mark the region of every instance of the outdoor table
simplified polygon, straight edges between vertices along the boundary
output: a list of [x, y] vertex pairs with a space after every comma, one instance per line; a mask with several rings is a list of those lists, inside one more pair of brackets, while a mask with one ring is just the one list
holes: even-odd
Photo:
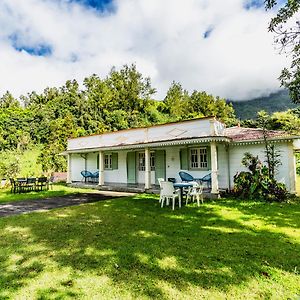
[[183, 190], [184, 188], [188, 188], [193, 186], [193, 182], [182, 182], [180, 183], [175, 183], [173, 184], [174, 188], [178, 188], [180, 189], [181, 199], [183, 199]]
[[19, 192], [19, 193], [23, 192], [24, 188], [26, 187], [27, 179], [19, 178], [18, 180], [18, 177], [16, 181]]

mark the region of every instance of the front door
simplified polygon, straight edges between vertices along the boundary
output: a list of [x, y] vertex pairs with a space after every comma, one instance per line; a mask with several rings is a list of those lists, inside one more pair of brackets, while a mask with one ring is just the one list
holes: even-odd
[[128, 152], [127, 155], [127, 183], [130, 183], [135, 184], [136, 182], [136, 152]]
[[161, 178], [166, 179], [166, 167], [165, 154], [165, 150], [156, 150], [155, 153], [155, 183], [158, 184], [158, 180], [156, 179]]

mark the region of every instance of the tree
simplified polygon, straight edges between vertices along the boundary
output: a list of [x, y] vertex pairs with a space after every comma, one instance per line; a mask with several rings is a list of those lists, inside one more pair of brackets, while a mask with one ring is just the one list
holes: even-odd
[[7, 91], [0, 99], [0, 109], [16, 108], [20, 107], [20, 104], [18, 100], [13, 97], [11, 93]]
[[267, 164], [269, 177], [273, 180], [275, 179], [275, 176], [278, 170], [278, 167], [282, 164], [281, 161], [280, 157], [281, 157], [280, 151], [276, 148], [274, 143], [273, 142], [269, 140], [269, 133], [267, 129], [269, 126], [270, 120], [269, 122], [270, 117], [269, 115], [262, 111], [258, 116], [258, 122], [263, 131], [263, 135], [265, 147], [266, 162]]
[[[288, 89], [292, 100], [295, 103], [300, 103], [300, 21], [295, 18], [300, 8], [300, 0], [288, 0], [283, 7], [279, 9], [276, 16], [271, 21], [268, 29], [275, 34], [275, 42], [279, 47], [280, 52], [283, 52], [292, 55], [292, 61], [290, 67], [283, 69], [279, 78], [282, 86]], [[276, 0], [265, 0], [266, 10], [274, 8], [278, 4]]]
[[166, 110], [174, 120], [179, 120], [185, 117], [186, 119], [186, 114], [188, 106], [189, 96], [187, 91], [183, 89], [180, 83], [172, 82], [172, 84], [168, 91], [166, 96], [164, 100], [164, 105], [165, 103]]

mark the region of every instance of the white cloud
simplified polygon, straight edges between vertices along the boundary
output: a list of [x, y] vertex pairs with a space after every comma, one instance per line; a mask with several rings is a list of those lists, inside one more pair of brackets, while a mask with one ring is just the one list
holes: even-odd
[[[57, 86], [63, 84], [66, 80], [75, 78], [81, 81], [85, 77], [95, 73], [105, 77], [113, 65], [119, 67], [125, 64], [136, 63], [139, 70], [146, 76], [150, 76], [154, 86], [159, 90], [155, 98], [162, 98], [173, 80], [181, 82], [183, 86], [189, 90], [204, 90], [215, 95], [235, 99], [246, 99], [277, 90], [279, 86], [278, 77], [282, 68], [288, 63], [285, 57], [278, 55], [274, 49], [272, 34], [267, 32], [267, 25], [272, 15], [262, 9], [244, 10], [243, 0], [150, 0], [115, 0], [116, 12], [109, 15], [103, 15], [99, 12], [73, 3], [45, 0], [0, 0], [0, 95], [9, 89], [16, 96], [35, 90], [40, 92], [47, 86]], [[13, 48], [11, 35], [17, 35], [20, 44], [33, 47], [40, 44], [52, 45], [52, 54], [44, 57], [31, 55], [24, 51], [18, 51]], [[208, 38], [204, 40], [204, 33], [211, 27], [212, 31]]]

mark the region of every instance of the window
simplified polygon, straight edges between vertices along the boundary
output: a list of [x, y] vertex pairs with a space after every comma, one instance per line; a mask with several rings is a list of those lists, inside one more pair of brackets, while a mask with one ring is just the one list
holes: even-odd
[[191, 149], [190, 152], [190, 168], [192, 169], [196, 169], [207, 168], [208, 166], [207, 148], [198, 148], [196, 149]]
[[139, 171], [145, 171], [145, 154], [146, 153], [142, 152], [140, 153], [139, 154], [138, 159], [139, 159], [138, 163]]
[[[138, 163], [139, 171], [145, 171], [145, 165], [146, 163], [145, 158], [145, 154], [146, 153], [143, 152], [139, 153], [138, 160], [139, 158]], [[150, 152], [150, 167], [151, 171], [154, 171], [155, 169], [155, 154], [154, 152]]]
[[105, 154], [104, 159], [104, 169], [108, 170], [112, 169], [112, 154]]
[[152, 152], [150, 154], [150, 165], [151, 171], [155, 171], [155, 154], [156, 153]]

